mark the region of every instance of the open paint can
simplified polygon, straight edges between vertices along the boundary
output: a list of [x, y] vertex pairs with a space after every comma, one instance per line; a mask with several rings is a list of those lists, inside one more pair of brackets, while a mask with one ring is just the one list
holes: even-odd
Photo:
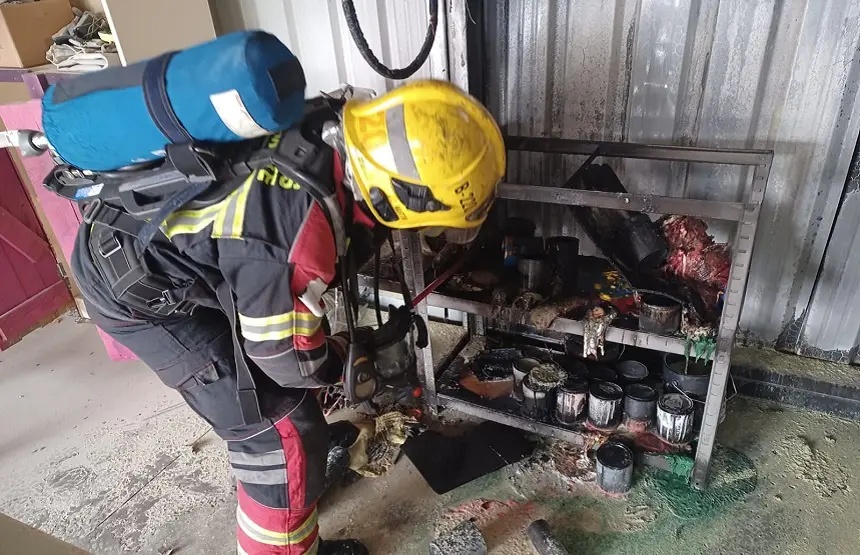
[[683, 392], [698, 399], [704, 399], [707, 394], [713, 364], [709, 361], [705, 362], [695, 361], [679, 354], [665, 353], [663, 364], [663, 380], [667, 390]]
[[596, 483], [602, 491], [612, 494], [623, 494], [629, 491], [632, 485], [633, 471], [633, 452], [629, 447], [617, 441], [609, 440], [598, 448], [596, 454]]
[[574, 376], [569, 378], [557, 388], [556, 392], [555, 415], [557, 422], [563, 425], [569, 425], [573, 424], [585, 414], [588, 395], [588, 383], [587, 379], [581, 376]]
[[591, 384], [589, 390], [588, 415], [588, 422], [594, 427], [600, 429], [607, 429], [616, 427], [621, 422], [622, 414], [623, 389], [618, 385], [610, 382], [598, 381]]
[[657, 393], [653, 388], [647, 385], [639, 383], [628, 384], [624, 389], [624, 412], [627, 418], [636, 421], [650, 423], [654, 422], [657, 402]]
[[668, 443], [676, 445], [689, 443], [692, 438], [694, 418], [694, 405], [692, 400], [683, 394], [679, 393], [668, 393], [661, 396], [657, 404], [657, 429], [659, 437]]
[[647, 293], [641, 296], [640, 303], [639, 328], [645, 332], [667, 335], [677, 332], [680, 326], [682, 309], [681, 303], [669, 296]]
[[524, 379], [532, 369], [540, 365], [540, 361], [533, 358], [519, 358], [513, 362], [513, 395], [518, 401], [523, 402], [523, 397], [522, 384]]

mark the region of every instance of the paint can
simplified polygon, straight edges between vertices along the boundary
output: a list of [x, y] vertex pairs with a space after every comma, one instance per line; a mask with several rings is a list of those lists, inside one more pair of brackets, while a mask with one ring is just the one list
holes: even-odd
[[[694, 426], [700, 425], [702, 418], [706, 399], [711, 377], [712, 361], [701, 361], [697, 362], [691, 359], [688, 361], [681, 355], [667, 353], [664, 357], [663, 370], [663, 380], [667, 391], [683, 392], [694, 400], [695, 404], [696, 421]], [[726, 406], [727, 400], [724, 393], [720, 408], [719, 423], [724, 422], [726, 415]]]
[[624, 415], [631, 420], [642, 422], [651, 423], [654, 421], [657, 402], [657, 394], [653, 387], [640, 383], [627, 384], [624, 390]]
[[669, 335], [678, 331], [681, 321], [681, 305], [678, 301], [663, 295], [645, 293], [640, 297], [639, 316], [639, 329], [651, 333]]
[[591, 384], [589, 388], [588, 411], [588, 422], [594, 427], [600, 429], [608, 429], [616, 427], [621, 422], [622, 412], [623, 391], [621, 387], [614, 383], [603, 381], [596, 381]]
[[622, 443], [610, 439], [598, 448], [596, 454], [596, 483], [603, 492], [611, 494], [625, 494], [631, 489], [633, 474], [633, 453], [631, 449]]
[[564, 425], [572, 425], [584, 415], [586, 408], [588, 396], [588, 380], [581, 376], [574, 376], [569, 378], [556, 389], [555, 416], [558, 423]]
[[616, 370], [620, 383], [634, 383], [644, 381], [648, 376], [649, 372], [647, 366], [640, 362], [633, 360], [627, 360], [616, 363]]
[[502, 244], [504, 263], [504, 267], [516, 267], [518, 259], [522, 253], [536, 252], [543, 252], [543, 238], [534, 237], [536, 229], [534, 222], [525, 218], [511, 217], [503, 223], [503, 244]]
[[532, 369], [541, 364], [539, 360], [532, 358], [519, 358], [513, 362], [513, 378], [514, 382], [513, 389], [513, 395], [518, 401], [523, 402], [523, 397], [522, 384], [524, 379]]
[[615, 383], [618, 378], [617, 372], [608, 366], [601, 364], [593, 364], [588, 367], [587, 376], [589, 380], [593, 382], [598, 381], [603, 381]]
[[540, 364], [529, 372], [530, 377], [529, 380], [532, 385], [548, 390], [553, 389], [564, 382], [568, 377], [567, 372], [559, 365], [552, 361], [547, 361]]
[[533, 254], [531, 255], [521, 255], [517, 262], [517, 268], [522, 280], [521, 285], [523, 290], [544, 295], [547, 293], [551, 275], [548, 260], [542, 255]]
[[668, 393], [661, 396], [657, 404], [657, 431], [660, 438], [666, 442], [675, 445], [686, 444], [691, 440], [693, 431], [694, 411], [694, 405], [692, 400], [683, 394], [679, 393]]
[[642, 271], [657, 268], [664, 262], [668, 253], [668, 247], [664, 238], [655, 225], [646, 214], [635, 212], [637, 213], [628, 213], [628, 217], [621, 220], [621, 225], [616, 233], [615, 239], [618, 244], [623, 246], [621, 250], [626, 251], [628, 259], [637, 271]]
[[550, 412], [550, 408], [551, 390], [547, 388], [542, 384], [533, 384], [529, 376], [526, 376], [522, 382], [523, 400], [521, 411], [524, 416], [538, 420], [545, 420]]
[[687, 359], [682, 355], [666, 353], [663, 359], [663, 381], [668, 391], [680, 391], [698, 399], [704, 399], [707, 394], [712, 366], [712, 362], [696, 362], [692, 358]]

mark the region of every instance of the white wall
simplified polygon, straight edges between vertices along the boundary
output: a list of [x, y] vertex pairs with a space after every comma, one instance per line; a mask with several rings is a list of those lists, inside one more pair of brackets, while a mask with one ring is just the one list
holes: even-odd
[[[207, 0], [102, 0], [102, 6], [116, 40], [119, 57], [124, 66], [174, 50], [178, 50], [211, 40], [215, 37], [212, 15]], [[91, 0], [88, 7], [94, 7]]]
[[[338, 0], [209, 0], [218, 35], [245, 29], [262, 29], [279, 37], [300, 59], [306, 75], [308, 96], [334, 89], [342, 82], [379, 91], [389, 90], [394, 83], [376, 74], [361, 57], [351, 38]], [[355, 0], [356, 12], [367, 40], [377, 57], [390, 67], [400, 68], [411, 62], [422, 45], [427, 27], [427, 2], [423, 0]], [[434, 77], [447, 78], [447, 54], [444, 28], [444, 14], [440, 14], [439, 27], [433, 49], [427, 62], [412, 79]], [[440, 12], [444, 12], [444, 2], [440, 2]]]

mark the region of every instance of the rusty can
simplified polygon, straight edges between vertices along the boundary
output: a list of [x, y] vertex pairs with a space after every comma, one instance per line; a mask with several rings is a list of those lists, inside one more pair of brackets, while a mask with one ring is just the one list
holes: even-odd
[[681, 304], [677, 301], [666, 296], [650, 293], [646, 293], [641, 295], [640, 304], [639, 328], [645, 332], [668, 335], [678, 331], [681, 321]]

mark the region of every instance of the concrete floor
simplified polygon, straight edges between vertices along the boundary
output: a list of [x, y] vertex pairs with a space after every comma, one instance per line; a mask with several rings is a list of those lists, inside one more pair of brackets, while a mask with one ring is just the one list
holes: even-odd
[[[860, 423], [740, 399], [733, 401], [719, 437], [725, 456], [716, 486], [705, 496], [675, 486], [658, 475], [639, 474], [633, 491], [623, 499], [608, 499], [596, 494], [591, 485], [571, 482], [549, 463], [538, 460], [512, 466], [442, 496], [435, 495], [405, 457], [382, 479], [366, 479], [332, 492], [321, 504], [321, 528], [325, 537], [357, 536], [370, 545], [373, 555], [425, 553], [432, 534], [467, 516], [476, 519], [494, 554], [528, 553], [520, 532], [533, 518], [546, 517], [569, 548], [577, 554], [676, 553], [860, 553], [860, 459], [855, 455], [860, 441]], [[109, 362], [93, 328], [66, 318], [35, 332], [0, 356], [0, 450], [0, 511], [95, 553], [235, 554], [233, 535], [235, 509], [222, 442], [141, 364]]]

